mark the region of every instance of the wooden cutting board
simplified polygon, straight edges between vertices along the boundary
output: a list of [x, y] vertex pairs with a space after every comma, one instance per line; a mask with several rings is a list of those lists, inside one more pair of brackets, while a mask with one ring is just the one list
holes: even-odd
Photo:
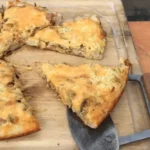
[[[119, 65], [118, 60], [120, 56], [128, 57], [133, 65], [132, 73], [141, 74], [141, 70], [139, 66], [138, 60], [126, 20], [122, 6], [119, 0], [114, 1], [112, 0], [90, 0], [86, 1], [82, 0], [71, 0], [73, 1], [65, 0], [36, 0], [37, 5], [42, 5], [47, 7], [51, 12], [56, 11], [62, 13], [64, 16], [64, 20], [66, 20], [87, 14], [97, 14], [101, 19], [103, 28], [107, 33], [107, 47], [103, 59], [98, 61], [90, 60], [74, 56], [61, 54], [36, 48], [32, 48], [28, 46], [24, 46], [16, 51], [11, 55], [5, 58], [9, 62], [16, 66], [16, 70], [20, 73], [20, 79], [24, 88], [24, 94], [29, 100], [30, 105], [32, 105], [36, 116], [40, 123], [41, 127], [41, 131], [27, 136], [9, 140], [1, 141], [0, 149], [23, 150], [29, 149], [36, 150], [46, 149], [49, 150], [79, 150], [71, 135], [66, 116], [66, 107], [62, 104], [54, 91], [46, 87], [46, 83], [40, 76], [36, 67], [37, 62], [48, 62], [57, 64], [66, 62], [66, 63], [74, 65], [86, 63], [99, 63], [103, 65]], [[150, 128], [149, 118], [140, 88], [138, 84], [139, 83], [129, 82], [123, 96], [118, 104], [111, 114], [116, 126], [119, 136], [127, 135]], [[150, 140], [147, 140], [120, 147], [121, 150], [149, 150], [150, 144]], [[1, 0], [0, 4], [5, 4], [5, 0]], [[111, 26], [114, 28], [115, 33], [112, 32]], [[30, 3], [34, 3], [34, 0], [29, 0]], [[123, 30], [125, 35], [123, 38]], [[31, 67], [26, 67], [28, 65]]]

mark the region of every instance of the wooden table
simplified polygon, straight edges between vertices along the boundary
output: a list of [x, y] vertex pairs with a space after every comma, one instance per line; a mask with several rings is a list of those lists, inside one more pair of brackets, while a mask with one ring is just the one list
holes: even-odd
[[143, 74], [144, 78], [144, 82], [146, 87], [149, 98], [150, 100], [150, 22], [129, 22], [129, 25], [133, 39], [135, 47], [136, 47], [136, 51], [139, 59], [140, 64]]

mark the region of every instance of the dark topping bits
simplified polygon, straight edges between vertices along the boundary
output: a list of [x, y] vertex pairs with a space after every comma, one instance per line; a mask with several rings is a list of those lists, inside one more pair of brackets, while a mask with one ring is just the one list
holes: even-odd
[[25, 107], [24, 106], [23, 111], [26, 111], [28, 109]]
[[14, 87], [15, 84], [13, 80], [12, 82], [7, 83], [7, 86], [10, 87]]
[[31, 29], [28, 29], [27, 32], [30, 33], [31, 31]]
[[66, 80], [71, 83], [75, 83], [74, 82], [72, 79], [68, 78]]
[[17, 123], [19, 119], [18, 117], [10, 114], [9, 116], [8, 114], [8, 118], [11, 123]]
[[83, 48], [84, 47], [82, 43], [80, 46], [80, 48]]
[[32, 33], [31, 36], [34, 36], [35, 34], [41, 27], [35, 27], [33, 31], [32, 32], [30, 31]]
[[3, 21], [3, 22], [7, 22], [9, 18], [5, 18]]
[[85, 99], [81, 106], [81, 110], [79, 110], [83, 113], [84, 113], [84, 109], [88, 104], [88, 99]]
[[72, 66], [68, 64], [69, 63], [63, 62], [61, 63], [69, 66]]
[[115, 89], [114, 85], [111, 90], [112, 93]]
[[124, 59], [124, 64], [127, 66], [131, 67], [132, 66], [128, 59], [126, 59], [125, 61]]
[[17, 79], [19, 79], [19, 75], [16, 73], [15, 75]]
[[46, 46], [46, 48], [49, 44], [49, 42], [45, 42]]
[[120, 83], [121, 82], [119, 78], [115, 76], [114, 79], [115, 82]]
[[6, 25], [11, 28], [14, 26], [12, 23], [7, 23]]
[[68, 96], [74, 98], [76, 95], [76, 93], [72, 90], [68, 90], [67, 93]]
[[55, 90], [55, 86], [53, 84], [49, 82], [47, 85], [47, 86], [53, 88], [51, 89]]
[[2, 19], [4, 17], [4, 13], [5, 9], [3, 5], [2, 5], [0, 9], [0, 12], [2, 16]]
[[2, 118], [0, 118], [0, 125], [4, 124], [8, 121]]
[[16, 102], [21, 103], [21, 100], [16, 100]]
[[87, 113], [87, 108], [92, 106], [93, 107], [92, 111], [96, 111], [95, 110], [96, 107], [100, 107], [101, 105], [101, 103], [100, 102], [96, 102], [96, 98], [92, 96], [84, 100], [82, 104], [81, 103], [80, 112], [83, 113]]

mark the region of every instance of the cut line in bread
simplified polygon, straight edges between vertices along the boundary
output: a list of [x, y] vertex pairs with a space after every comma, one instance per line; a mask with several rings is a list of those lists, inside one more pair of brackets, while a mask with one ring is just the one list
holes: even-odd
[[15, 0], [8, 2], [8, 6], [5, 10], [3, 16], [3, 18], [0, 24], [1, 28], [0, 39], [0, 57], [3, 57], [8, 52], [20, 47], [25, 44], [26, 39], [32, 35], [33, 34], [38, 30], [51, 24], [52, 24], [54, 15], [48, 12], [45, 8], [38, 6], [34, 6], [24, 2], [22, 2], [18, 0]]
[[91, 59], [101, 59], [106, 45], [106, 35], [99, 20], [97, 16], [92, 16], [87, 18], [76, 20], [77, 21], [66, 22], [59, 26], [50, 26], [43, 29], [39, 31], [32, 37], [28, 38], [27, 42], [26, 40], [27, 45], [34, 46], [44, 49], [52, 50], [58, 52], [66, 54], [70, 54], [79, 56]]

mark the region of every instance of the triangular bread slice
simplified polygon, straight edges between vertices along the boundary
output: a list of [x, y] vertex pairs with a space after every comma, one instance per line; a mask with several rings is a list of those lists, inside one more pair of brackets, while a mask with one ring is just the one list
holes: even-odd
[[35, 31], [52, 24], [54, 16], [53, 14], [48, 13], [48, 12], [45, 8], [38, 6], [34, 6], [18, 0], [14, 0], [9, 2], [8, 3], [8, 7], [4, 12], [4, 14], [3, 19], [1, 23], [0, 42], [0, 57], [1, 57], [9, 51], [11, 51], [23, 45], [28, 37], [35, 33]]
[[25, 99], [21, 90], [21, 85], [17, 78], [13, 67], [12, 67], [4, 61], [0, 60], [0, 139], [5, 139], [17, 137], [29, 134], [40, 130], [40, 127], [38, 122], [32, 113], [31, 109]]
[[128, 79], [129, 64], [127, 60], [123, 60], [123, 65], [116, 67], [110, 67], [102, 66], [98, 64], [88, 65], [90, 64], [85, 64], [77, 66], [72, 66], [64, 64], [53, 65], [45, 63], [41, 67], [43, 76], [45, 76], [49, 85], [57, 92], [61, 99], [63, 103], [73, 110], [83, 121], [87, 125], [92, 128], [97, 128], [115, 106], [122, 95]]
[[38, 32], [32, 37], [28, 38], [27, 42], [26, 40], [27, 45], [39, 47], [39, 48], [51, 50], [62, 53], [75, 55], [91, 59], [101, 59], [106, 45], [106, 37], [105, 33], [102, 28], [102, 26], [98, 17], [96, 16], [90, 16], [92, 17], [85, 18], [78, 20], [70, 22], [66, 22], [64, 23], [60, 26], [51, 26], [43, 29]]

